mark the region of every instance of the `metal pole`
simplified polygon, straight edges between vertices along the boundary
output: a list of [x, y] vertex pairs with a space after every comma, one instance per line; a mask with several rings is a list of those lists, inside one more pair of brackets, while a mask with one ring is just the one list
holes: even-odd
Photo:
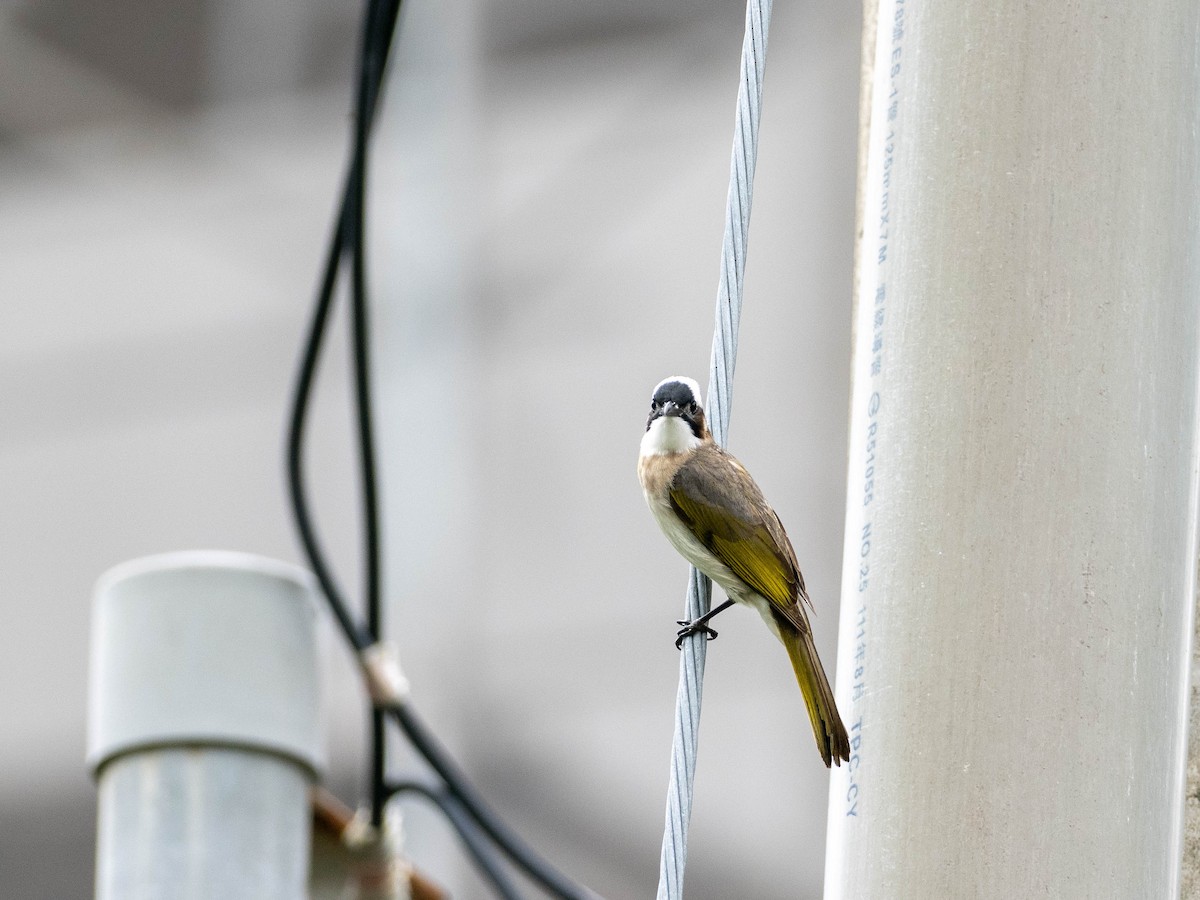
[[861, 201], [851, 446], [837, 688], [855, 753], [831, 781], [826, 898], [1177, 897], [1196, 551], [1198, 348], [1200, 344], [1200, 5], [1191, 0], [1079, 0], [1065, 4], [877, 0], [864, 18], [875, 23], [864, 107], [867, 157]]
[[1193, 623], [1192, 670], [1186, 776], [1183, 843], [1180, 896], [1187, 898], [1200, 896], [1200, 639], [1195, 632], [1200, 624], [1200, 617], [1196, 617]]
[[307, 893], [311, 821], [309, 788], [320, 766], [314, 609], [308, 573], [282, 563], [234, 553], [194, 552], [139, 559], [110, 570], [98, 583], [94, 605], [88, 760], [99, 782], [96, 896], [100, 900], [147, 900], [220, 897], [224, 900], [301, 900]]

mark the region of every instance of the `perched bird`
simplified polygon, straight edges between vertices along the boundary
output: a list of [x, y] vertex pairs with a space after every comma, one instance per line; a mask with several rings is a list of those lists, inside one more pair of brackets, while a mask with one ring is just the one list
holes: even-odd
[[804, 604], [811, 606], [793, 548], [780, 521], [741, 462], [713, 442], [700, 401], [699, 385], [691, 378], [671, 376], [654, 388], [645, 434], [641, 439], [638, 474], [647, 503], [663, 533], [685, 559], [723, 588], [730, 599], [693, 622], [681, 621], [677, 647], [687, 635], [701, 631], [710, 639], [717, 635], [706, 622], [736, 601], [756, 609], [787, 650], [805, 701], [819, 750], [827, 766], [849, 759], [849, 740], [816, 649]]

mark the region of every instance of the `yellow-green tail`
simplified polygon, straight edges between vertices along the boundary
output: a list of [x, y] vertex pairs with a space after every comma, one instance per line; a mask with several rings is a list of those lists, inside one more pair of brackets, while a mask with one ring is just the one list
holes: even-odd
[[819, 750], [827, 767], [849, 759], [850, 751], [848, 735], [837, 709], [833, 693], [823, 668], [810, 632], [802, 633], [792, 627], [783, 626], [779, 630], [781, 639], [787, 650], [803, 695]]

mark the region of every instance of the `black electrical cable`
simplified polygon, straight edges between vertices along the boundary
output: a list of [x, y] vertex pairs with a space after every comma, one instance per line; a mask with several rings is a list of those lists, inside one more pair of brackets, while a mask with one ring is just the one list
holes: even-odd
[[[357, 94], [353, 153], [346, 205], [346, 240], [350, 254], [354, 380], [361, 488], [365, 608], [367, 612], [367, 630], [377, 641], [381, 634], [379, 509], [372, 418], [369, 327], [366, 276], [366, 208], [367, 144], [391, 39], [391, 31], [383, 32], [381, 25], [384, 2], [369, 0], [362, 38], [360, 76]], [[386, 802], [384, 783], [386, 775], [386, 738], [384, 715], [374, 707], [371, 711], [371, 753], [369, 774], [372, 826], [381, 827]]]
[[[344, 634], [355, 649], [361, 651], [376, 641], [377, 628], [362, 629], [352, 618], [344, 596], [327, 564], [310, 513], [303, 484], [303, 435], [314, 378], [343, 256], [348, 248], [356, 248], [358, 294], [365, 289], [365, 266], [361, 252], [364, 226], [363, 215], [367, 140], [376, 114], [378, 97], [400, 7], [400, 0], [369, 0], [360, 52], [360, 77], [358, 86], [353, 156], [327, 257], [293, 395], [288, 434], [288, 488], [296, 523], [310, 565]], [[375, 577], [368, 577], [368, 607], [377, 610], [370, 618], [378, 619], [378, 542], [376, 513], [365, 517], [369, 520], [368, 574], [373, 571]], [[370, 496], [366, 503], [374, 510], [376, 506], [373, 453], [368, 474], [363, 476]], [[369, 418], [369, 397], [358, 391], [360, 414], [365, 408]], [[357, 334], [361, 329], [365, 348], [366, 321], [364, 315], [357, 317], [363, 328], [356, 328], [356, 351], [359, 341]]]
[[[305, 553], [338, 624], [355, 650], [361, 652], [376, 642], [381, 632], [379, 510], [371, 412], [365, 246], [365, 190], [368, 142], [400, 8], [400, 0], [369, 0], [362, 37], [352, 158], [295, 385], [288, 432], [287, 465], [289, 495]], [[326, 560], [309, 509], [303, 482], [303, 435], [316, 371], [341, 266], [346, 255], [350, 256], [355, 397], [363, 506], [364, 565], [367, 628], [356, 622]], [[594, 896], [575, 885], [543, 859], [494, 813], [430, 731], [422, 724], [408, 703], [372, 711], [372, 821], [380, 825], [389, 790], [385, 778], [385, 717], [391, 714], [420, 754], [444, 780], [456, 815], [466, 814], [518, 866], [554, 895], [569, 900]], [[447, 805], [439, 804], [450, 818]]]
[[339, 215], [322, 279], [317, 302], [307, 336], [294, 390], [289, 420], [287, 451], [287, 468], [289, 495], [296, 525], [310, 565], [332, 612], [347, 639], [358, 652], [373, 644], [371, 637], [352, 618], [345, 601], [344, 596], [326, 562], [311, 516], [303, 483], [303, 436], [316, 368], [331, 307], [343, 245], [344, 215]]
[[479, 872], [493, 887], [498, 895], [506, 900], [521, 900], [521, 895], [505, 871], [501, 862], [480, 835], [472, 819], [461, 804], [448, 790], [437, 790], [419, 782], [403, 781], [387, 785], [386, 791], [388, 798], [403, 793], [414, 793], [423, 796], [436, 804], [450, 822]]
[[584, 900], [594, 895], [577, 885], [546, 861], [494, 812], [433, 734], [423, 723], [409, 705], [400, 705], [387, 708], [413, 745], [433, 768], [479, 826], [506, 854], [514, 863], [550, 893], [566, 900]]
[[370, 352], [365, 249], [365, 209], [368, 135], [383, 68], [374, 45], [378, 3], [371, 2], [367, 17], [368, 23], [363, 38], [363, 71], [358, 93], [353, 163], [346, 217], [351, 266], [354, 381], [363, 508], [362, 512], [364, 544], [364, 585], [369, 631], [377, 638], [380, 633], [380, 569], [379, 514], [370, 381]]
[[[339, 271], [347, 248], [362, 244], [364, 180], [367, 138], [376, 113], [379, 88], [399, 9], [399, 0], [382, 3], [369, 0], [361, 51], [353, 159], [345, 180], [342, 196], [294, 389], [289, 422], [287, 453], [289, 494], [297, 527], [308, 559], [330, 607], [347, 639], [358, 652], [374, 643], [377, 635], [374, 629], [364, 630], [352, 617], [343, 593], [329, 568], [311, 517], [303, 481], [303, 437], [316, 369], [331, 309]], [[368, 551], [368, 558], [378, 559], [377, 537]]]

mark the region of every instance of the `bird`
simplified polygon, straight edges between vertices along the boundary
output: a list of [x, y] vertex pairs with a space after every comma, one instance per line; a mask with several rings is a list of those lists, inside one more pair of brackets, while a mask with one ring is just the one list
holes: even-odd
[[655, 386], [639, 454], [638, 475], [648, 507], [666, 538], [685, 559], [722, 588], [729, 599], [693, 622], [681, 621], [676, 647], [690, 634], [702, 633], [709, 641], [717, 636], [707, 622], [736, 602], [754, 608], [785, 647], [801, 689], [819, 751], [827, 767], [850, 759], [849, 739], [816, 648], [805, 607], [813, 608], [791, 543], [780, 520], [745, 467], [713, 440], [700, 399], [699, 384], [688, 376], [670, 376]]

